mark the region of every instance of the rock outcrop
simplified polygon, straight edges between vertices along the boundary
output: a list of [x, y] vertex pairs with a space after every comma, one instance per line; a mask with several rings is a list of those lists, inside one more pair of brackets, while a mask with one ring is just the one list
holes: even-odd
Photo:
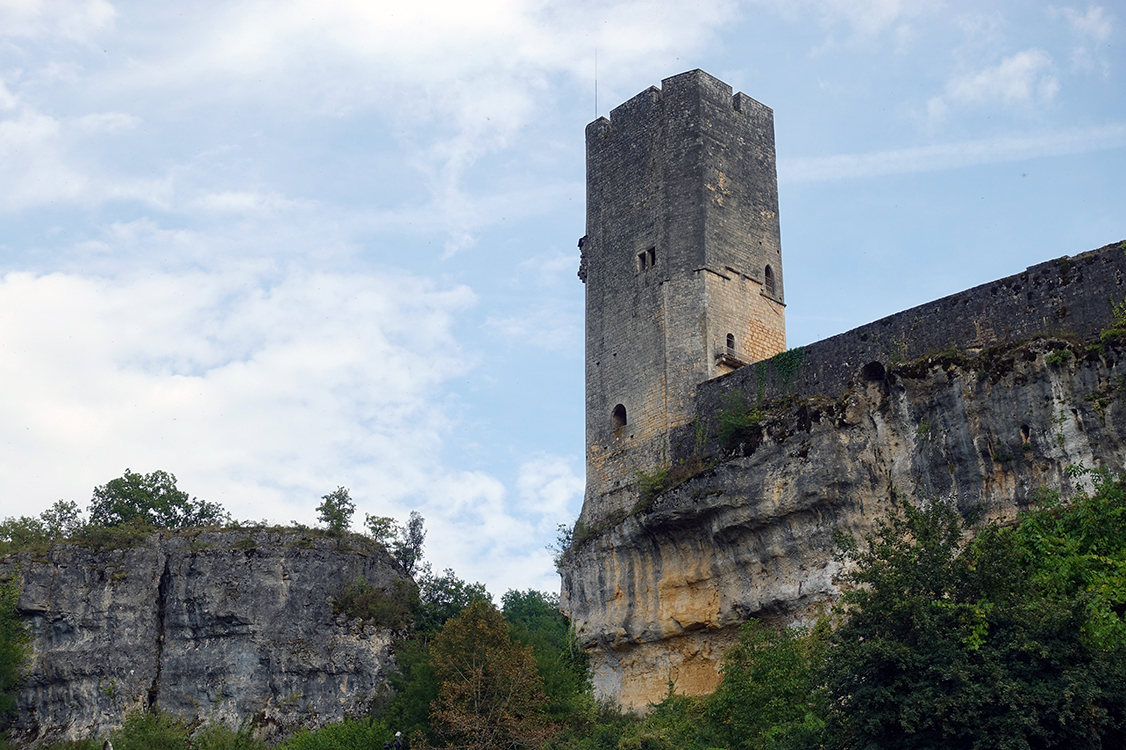
[[[679, 693], [704, 694], [716, 687], [722, 653], [749, 616], [787, 623], [808, 621], [839, 595], [842, 564], [835, 556], [834, 529], [862, 537], [887, 511], [893, 492], [920, 498], [954, 498], [961, 509], [980, 507], [990, 519], [1012, 519], [1040, 487], [1070, 488], [1069, 464], [1122, 470], [1126, 461], [1126, 352], [1113, 346], [1096, 349], [1072, 339], [1037, 338], [968, 355], [951, 352], [898, 365], [873, 363], [855, 371], [853, 385], [838, 398], [809, 397], [779, 401], [766, 410], [760, 431], [712, 467], [651, 501], [593, 528], [579, 528], [563, 567], [563, 597], [583, 646], [591, 653], [597, 692], [633, 709], [661, 700], [671, 679]], [[709, 452], [719, 456], [713, 426]]]
[[152, 534], [141, 546], [98, 551], [70, 544], [56, 545], [42, 557], [27, 553], [0, 560], [0, 577], [16, 573], [21, 581], [20, 612], [28, 617], [33, 635], [33, 653], [28, 677], [17, 697], [17, 719], [9, 734], [16, 745], [37, 745], [103, 734], [120, 725], [127, 711], [153, 706], [206, 723], [219, 721], [235, 728], [249, 720], [267, 736], [279, 737], [301, 726], [317, 726], [365, 711], [374, 695], [385, 688], [386, 674], [391, 667], [391, 632], [334, 613], [331, 597], [356, 579], [387, 589], [404, 576], [383, 549], [373, 544], [362, 550], [343, 550], [335, 540], [262, 529]]

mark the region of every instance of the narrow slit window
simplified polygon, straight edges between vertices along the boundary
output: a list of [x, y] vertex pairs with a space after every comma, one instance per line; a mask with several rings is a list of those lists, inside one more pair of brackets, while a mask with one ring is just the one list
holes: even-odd
[[735, 338], [733, 334], [729, 333], [726, 337], [726, 346], [728, 350], [735, 350]]
[[639, 272], [645, 271], [647, 267], [647, 262], [648, 260], [646, 251], [638, 254], [637, 258], [638, 268]]
[[627, 418], [626, 409], [623, 404], [618, 404], [613, 409], [611, 417], [611, 422], [612, 428], [616, 430], [623, 427], [627, 424]]
[[655, 247], [651, 247], [647, 252], [648, 262], [649, 267], [655, 267], [656, 263], [656, 256]]
[[764, 287], [766, 292], [771, 295], [775, 295], [775, 280], [773, 271], [769, 265], [765, 266], [764, 279]]

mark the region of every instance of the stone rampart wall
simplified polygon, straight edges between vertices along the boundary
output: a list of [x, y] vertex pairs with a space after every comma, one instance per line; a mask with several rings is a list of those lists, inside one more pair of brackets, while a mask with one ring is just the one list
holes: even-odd
[[[838, 397], [869, 367], [868, 372], [878, 377], [887, 364], [912, 360], [948, 349], [976, 351], [1041, 334], [1061, 334], [1086, 338], [1095, 337], [1110, 321], [1112, 304], [1121, 303], [1126, 295], [1126, 240], [1072, 257], [1066, 256], [1031, 266], [1023, 272], [900, 312], [854, 329], [700, 384], [696, 394], [697, 414], [716, 415], [724, 406], [727, 393], [742, 390], [752, 400], [769, 400], [791, 395]], [[690, 455], [697, 443], [694, 426], [685, 426], [669, 437], [674, 459]]]

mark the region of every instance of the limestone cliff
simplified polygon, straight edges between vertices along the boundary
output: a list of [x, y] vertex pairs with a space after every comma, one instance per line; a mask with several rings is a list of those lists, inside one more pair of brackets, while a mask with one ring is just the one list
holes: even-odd
[[41, 744], [105, 733], [120, 724], [129, 709], [154, 706], [206, 722], [221, 721], [233, 727], [250, 720], [268, 736], [280, 736], [300, 726], [318, 726], [365, 710], [374, 694], [382, 688], [391, 663], [390, 632], [333, 614], [330, 596], [358, 578], [385, 588], [404, 576], [380, 547], [342, 552], [334, 540], [268, 530], [153, 534], [141, 547], [100, 551], [68, 544], [55, 546], [43, 557], [27, 553], [0, 560], [0, 576], [18, 570], [22, 585], [18, 608], [29, 619], [34, 638], [30, 672], [17, 700], [18, 717], [10, 735], [17, 745]]
[[[835, 559], [834, 528], [862, 536], [886, 510], [892, 490], [920, 497], [955, 497], [960, 507], [980, 506], [993, 518], [1012, 518], [1039, 486], [1067, 487], [1066, 466], [1077, 463], [1121, 471], [1126, 461], [1126, 352], [1112, 346], [1099, 351], [1075, 341], [1041, 337], [972, 354], [946, 354], [897, 365], [874, 362], [854, 372], [853, 385], [837, 399], [809, 397], [774, 403], [757, 434], [713, 467], [647, 504], [576, 533], [579, 537], [563, 564], [563, 593], [581, 641], [591, 654], [597, 692], [632, 708], [662, 699], [672, 679], [678, 692], [702, 695], [715, 687], [723, 651], [743, 621], [752, 616], [787, 622], [804, 621], [838, 596], [841, 563]], [[720, 454], [713, 438], [708, 452]]]

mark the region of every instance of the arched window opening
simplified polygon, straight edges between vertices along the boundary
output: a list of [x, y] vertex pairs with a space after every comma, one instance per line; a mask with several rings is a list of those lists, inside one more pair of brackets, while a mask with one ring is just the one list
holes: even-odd
[[775, 280], [773, 271], [768, 264], [765, 268], [764, 278], [765, 276], [764, 287], [766, 292], [771, 295], [775, 295]]
[[726, 346], [728, 350], [735, 350], [735, 338], [733, 334], [729, 333], [726, 337]]
[[627, 424], [627, 418], [626, 409], [623, 404], [619, 404], [614, 407], [611, 420], [612, 428], [616, 430], [623, 427]]

